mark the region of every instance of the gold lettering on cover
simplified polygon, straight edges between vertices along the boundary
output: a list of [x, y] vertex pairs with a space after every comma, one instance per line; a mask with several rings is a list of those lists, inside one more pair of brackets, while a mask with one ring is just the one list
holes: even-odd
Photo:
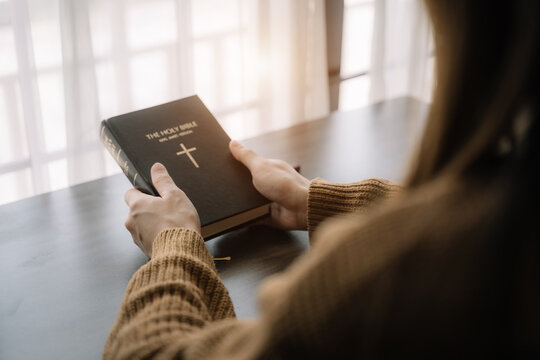
[[191, 122], [182, 124], [179, 126], [181, 131], [188, 129], [193, 128], [198, 126], [196, 122], [194, 121]]
[[199, 168], [199, 165], [190, 153], [190, 152], [195, 151], [196, 151], [196, 147], [193, 147], [189, 149], [188, 150], [182, 142], [180, 145], [183, 150], [184, 151], [182, 151], [175, 153], [179, 156], [185, 154], [186, 154], [192, 162], [196, 168]]
[[176, 132], [174, 128], [170, 128], [162, 130], [161, 129], [160, 134], [161, 136], [165, 136], [173, 134]]
[[161, 137], [159, 136], [161, 135], [157, 132], [152, 132], [154, 133], [150, 133], [145, 135], [148, 140], [152, 140], [153, 139]]
[[180, 136], [184, 136], [193, 133], [192, 129], [198, 127], [197, 121], [193, 121], [185, 123], [179, 125], [160, 130], [145, 134], [146, 140], [153, 140], [158, 139], [159, 142], [162, 142], [176, 138]]

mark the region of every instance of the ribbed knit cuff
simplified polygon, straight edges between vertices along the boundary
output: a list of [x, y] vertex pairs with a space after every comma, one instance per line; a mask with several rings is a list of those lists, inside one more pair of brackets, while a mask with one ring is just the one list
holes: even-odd
[[193, 230], [185, 228], [171, 228], [162, 231], [157, 235], [153, 243], [152, 254], [153, 259], [159, 257], [180, 254], [188, 254], [193, 257], [204, 262], [213, 268], [214, 268], [214, 263], [201, 235]]
[[402, 190], [401, 186], [385, 179], [368, 179], [357, 183], [345, 184], [330, 183], [318, 178], [311, 181], [308, 196], [307, 220], [308, 230], [310, 234], [315, 230], [319, 223], [329, 217], [344, 213], [360, 210], [376, 202], [390, 197]]
[[[171, 228], [162, 231], [157, 235], [153, 243], [153, 252], [151, 260], [137, 271], [131, 279], [127, 289], [122, 308], [128, 317], [133, 317], [135, 313], [157, 301], [166, 304], [168, 298], [164, 298], [164, 294], [174, 295], [183, 294], [180, 301], [173, 306], [178, 310], [182, 307], [182, 311], [192, 311], [192, 307], [203, 302], [209, 314], [214, 320], [229, 317], [234, 317], [234, 311], [231, 300], [225, 287], [218, 275], [212, 258], [200, 234], [190, 229], [184, 228]], [[171, 305], [163, 305], [160, 311], [171, 308]]]

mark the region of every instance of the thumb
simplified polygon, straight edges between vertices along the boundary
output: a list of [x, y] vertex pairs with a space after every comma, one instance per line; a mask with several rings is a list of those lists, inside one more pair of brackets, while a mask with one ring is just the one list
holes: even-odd
[[168, 192], [177, 188], [173, 180], [168, 173], [164, 165], [160, 163], [155, 163], [151, 169], [151, 174], [152, 182], [161, 197], [165, 197]]
[[235, 159], [241, 162], [252, 172], [255, 167], [264, 159], [254, 151], [244, 146], [237, 141], [232, 140], [229, 145], [231, 152]]

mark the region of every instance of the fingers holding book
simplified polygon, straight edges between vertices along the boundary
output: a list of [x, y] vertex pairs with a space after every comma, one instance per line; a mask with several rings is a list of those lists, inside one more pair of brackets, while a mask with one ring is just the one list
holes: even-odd
[[289, 229], [306, 230], [307, 197], [310, 181], [301, 175], [292, 167], [282, 160], [268, 159], [262, 157], [252, 150], [235, 141], [231, 141], [229, 147], [233, 156], [250, 170], [253, 180], [254, 187], [264, 196], [273, 202], [271, 209], [271, 216], [272, 224], [281, 228]]
[[180, 227], [192, 229], [200, 233], [201, 231], [199, 216], [195, 208], [192, 203], [182, 190], [177, 187], [165, 168], [162, 164], [154, 164], [151, 170], [152, 180], [154, 186], [162, 197], [157, 197], [145, 194], [136, 189], [131, 189], [126, 192], [125, 196], [125, 200], [130, 209], [128, 217], [125, 223], [126, 228], [130, 232], [135, 243], [150, 257], [152, 256], [152, 245], [155, 238], [161, 231], [170, 228]]
[[155, 163], [151, 169], [151, 174], [152, 182], [161, 197], [164, 198], [171, 192], [181, 190], [177, 187], [172, 178], [171, 178], [164, 165], [160, 163]]

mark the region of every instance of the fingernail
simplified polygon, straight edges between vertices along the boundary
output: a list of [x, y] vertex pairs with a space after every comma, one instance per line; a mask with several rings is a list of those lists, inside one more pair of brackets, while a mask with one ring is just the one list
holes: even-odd
[[163, 171], [165, 169], [164, 165], [158, 162], [157, 162], [153, 164], [152, 168], [155, 170], [159, 171]]
[[236, 140], [232, 140], [231, 142], [232, 146], [241, 147], [242, 145], [241, 143]]

